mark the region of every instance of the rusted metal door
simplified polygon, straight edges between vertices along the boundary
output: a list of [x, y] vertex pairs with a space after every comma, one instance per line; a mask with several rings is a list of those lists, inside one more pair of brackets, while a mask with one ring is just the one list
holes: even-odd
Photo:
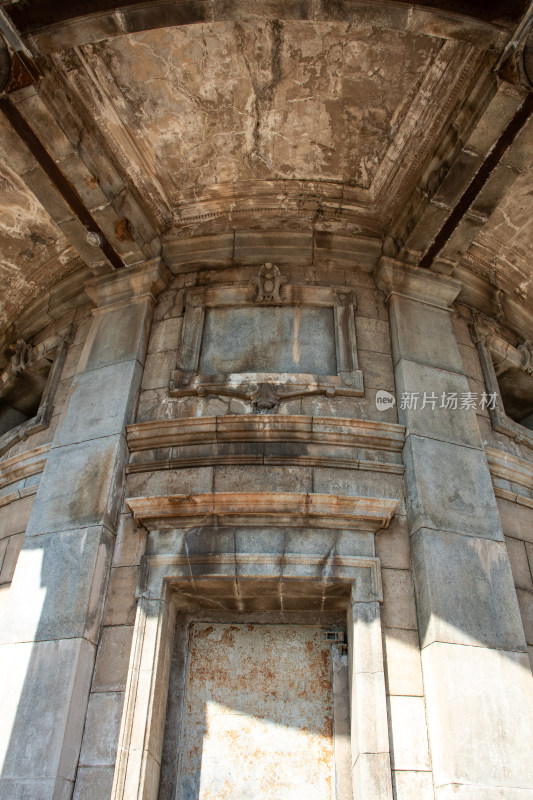
[[195, 623], [191, 625], [182, 726], [176, 800], [335, 800], [334, 706], [331, 644], [324, 640], [324, 629], [318, 626]]

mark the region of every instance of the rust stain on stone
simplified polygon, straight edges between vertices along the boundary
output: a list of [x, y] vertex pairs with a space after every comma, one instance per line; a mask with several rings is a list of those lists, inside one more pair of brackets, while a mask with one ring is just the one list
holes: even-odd
[[185, 701], [181, 740], [177, 798], [183, 800], [231, 800], [235, 798], [285, 800], [303, 797], [309, 800], [334, 800], [334, 760], [331, 650], [324, 641], [322, 628], [318, 626], [274, 625], [239, 625], [196, 623], [191, 627]]

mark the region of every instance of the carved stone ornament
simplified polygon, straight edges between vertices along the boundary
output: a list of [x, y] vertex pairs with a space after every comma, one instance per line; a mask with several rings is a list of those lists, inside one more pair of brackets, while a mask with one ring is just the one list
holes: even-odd
[[260, 269], [258, 275], [252, 282], [256, 289], [255, 303], [278, 304], [284, 303], [280, 295], [281, 286], [287, 281], [281, 274], [279, 268], [271, 263], [265, 263]]
[[251, 402], [255, 412], [258, 413], [267, 413], [271, 411], [277, 410], [280, 402], [280, 397], [274, 385], [267, 383], [261, 383], [253, 394]]
[[33, 347], [25, 342], [23, 338], [18, 338], [8, 351], [11, 355], [8, 365], [0, 375], [0, 394], [17, 376], [28, 368], [33, 363], [44, 356], [44, 349], [43, 345]]
[[522, 355], [523, 359], [521, 366], [522, 369], [529, 374], [533, 374], [533, 342], [530, 340], [525, 340], [523, 344], [519, 345], [517, 349]]

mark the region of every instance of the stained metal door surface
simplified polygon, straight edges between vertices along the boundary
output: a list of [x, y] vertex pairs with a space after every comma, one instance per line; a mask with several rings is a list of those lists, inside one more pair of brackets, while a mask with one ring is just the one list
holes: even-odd
[[191, 627], [181, 736], [176, 800], [335, 800], [335, 775], [333, 721], [332, 661], [331, 647], [324, 639], [324, 629], [318, 626], [193, 623]]

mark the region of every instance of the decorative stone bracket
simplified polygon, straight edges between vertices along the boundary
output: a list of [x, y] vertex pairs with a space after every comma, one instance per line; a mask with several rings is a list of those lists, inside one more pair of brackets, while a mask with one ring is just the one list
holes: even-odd
[[472, 326], [472, 333], [473, 339], [477, 346], [482, 371], [488, 393], [496, 395], [496, 403], [494, 408], [488, 406], [492, 427], [497, 431], [509, 436], [516, 441], [533, 449], [533, 432], [511, 419], [505, 412], [498, 382], [498, 378], [505, 374], [509, 369], [519, 369], [533, 377], [533, 344], [529, 339], [516, 348], [501, 337], [497, 323], [490, 319], [480, 317]]
[[[178, 350], [178, 361], [170, 381], [170, 395], [175, 396], [195, 395], [200, 396], [210, 395], [236, 397], [250, 403], [256, 413], [275, 412], [281, 402], [308, 395], [325, 395], [331, 397], [337, 395], [364, 396], [363, 376], [358, 363], [354, 313], [355, 303], [353, 291], [344, 287], [328, 287], [288, 283], [275, 265], [266, 263], [259, 271], [257, 278], [252, 282], [192, 288], [187, 293], [184, 320]], [[293, 308], [330, 308], [333, 313], [332, 345], [336, 366], [331, 367], [331, 374], [315, 374], [280, 371], [259, 372], [202, 372], [201, 360], [205, 341], [205, 329], [206, 314], [209, 309], [242, 309], [248, 307], [252, 310], [259, 306]]]
[[13, 346], [13, 353], [9, 363], [0, 376], [0, 398], [5, 397], [13, 387], [21, 374], [43, 361], [52, 363], [36, 415], [0, 436], [0, 455], [8, 450], [15, 444], [30, 435], [46, 428], [50, 421], [52, 414], [55, 394], [61, 375], [68, 348], [74, 337], [76, 327], [72, 323], [67, 330], [53, 336], [38, 345], [33, 347], [20, 338]]

